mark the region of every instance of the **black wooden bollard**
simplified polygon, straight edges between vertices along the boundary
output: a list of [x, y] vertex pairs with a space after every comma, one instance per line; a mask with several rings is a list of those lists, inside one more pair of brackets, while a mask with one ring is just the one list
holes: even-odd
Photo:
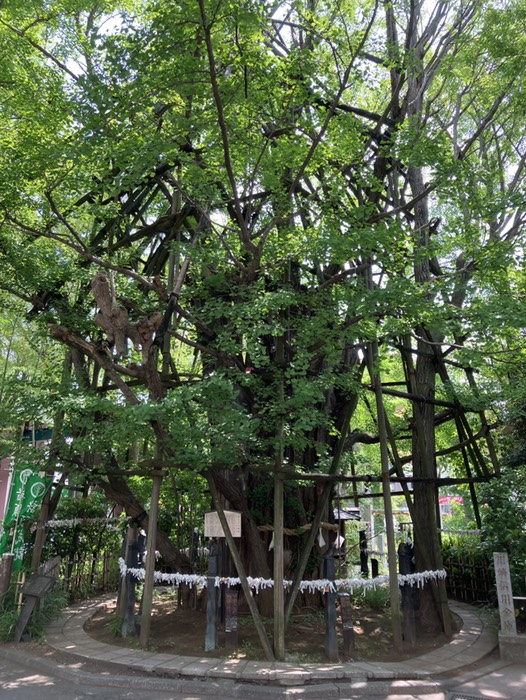
[[[136, 602], [136, 587], [137, 579], [130, 573], [126, 573], [125, 598], [125, 608], [123, 621], [121, 631], [123, 637], [136, 634], [135, 606]], [[138, 568], [140, 564], [139, 545], [137, 540], [132, 540], [128, 545], [127, 568]]]
[[225, 642], [227, 649], [237, 649], [238, 645], [238, 590], [234, 588], [227, 588], [225, 595]]
[[[401, 594], [402, 620], [402, 631], [404, 640], [412, 646], [416, 645], [416, 626], [415, 621], [416, 593], [413, 586], [407, 584], [400, 586]], [[414, 551], [413, 545], [409, 543], [401, 543], [398, 548], [399, 572], [401, 575], [414, 573], [413, 555]]]
[[213, 542], [210, 547], [209, 556], [207, 586], [207, 622], [205, 638], [205, 651], [212, 651], [216, 649], [217, 643], [217, 629], [216, 624], [217, 602], [215, 583], [215, 579], [218, 574], [218, 557], [219, 551], [217, 543]]
[[360, 567], [361, 573], [364, 578], [369, 578], [368, 555], [367, 553], [368, 547], [366, 531], [363, 530], [359, 532], [360, 561]]
[[355, 642], [352, 615], [352, 607], [350, 595], [346, 593], [344, 594], [339, 594], [340, 612], [342, 621], [344, 656], [348, 659], [350, 658], [355, 648]]
[[[328, 587], [325, 596], [325, 620], [326, 624], [325, 647], [325, 651], [327, 658], [330, 662], [338, 662], [338, 646], [336, 628], [336, 592]], [[333, 582], [335, 579], [335, 560], [332, 546], [323, 556], [323, 566], [325, 579]]]

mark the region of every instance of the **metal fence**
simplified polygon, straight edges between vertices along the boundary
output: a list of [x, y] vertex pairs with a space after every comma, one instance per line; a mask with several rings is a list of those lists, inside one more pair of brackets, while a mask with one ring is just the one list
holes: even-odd
[[445, 554], [444, 559], [444, 567], [447, 572], [446, 584], [448, 595], [451, 599], [474, 604], [486, 604], [495, 605], [497, 600], [494, 580], [491, 574], [488, 561], [484, 556], [470, 557], [472, 556], [462, 557], [452, 554]]

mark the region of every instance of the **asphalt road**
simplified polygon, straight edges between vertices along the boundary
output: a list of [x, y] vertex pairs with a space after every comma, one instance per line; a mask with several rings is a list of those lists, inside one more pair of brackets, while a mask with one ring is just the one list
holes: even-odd
[[[216, 685], [211, 693], [181, 692], [156, 688], [152, 689], [133, 687], [137, 682], [132, 678], [128, 683], [124, 680], [119, 687], [100, 685], [87, 686], [84, 677], [77, 683], [68, 678], [54, 675], [52, 667], [45, 671], [35, 665], [31, 668], [31, 657], [27, 657], [27, 665], [17, 660], [0, 658], [0, 700], [182, 700], [233, 700], [231, 694], [220, 694]], [[418, 696], [377, 696], [367, 695], [367, 700], [416, 700]], [[312, 700], [317, 696], [313, 688], [306, 696], [297, 687], [289, 696], [288, 692], [285, 697], [301, 699], [303, 696]], [[283, 689], [275, 689], [275, 694], [269, 689], [261, 696], [262, 700], [269, 700], [273, 697], [284, 697]], [[444, 694], [420, 696], [424, 700], [444, 700]], [[255, 699], [254, 687], [246, 696]], [[152, 687], [158, 684], [152, 681]], [[357, 700], [355, 696], [348, 700]]]
[[[0, 657], [0, 700], [292, 700], [319, 700], [324, 698], [323, 687], [308, 686], [285, 689], [277, 687], [250, 685], [245, 686], [233, 685], [227, 681], [186, 681], [139, 676], [111, 675], [104, 669], [97, 673], [96, 662], [88, 674], [82, 668], [82, 663], [76, 670], [71, 662], [66, 667], [62, 664], [36, 657], [22, 651], [2, 650]], [[363, 696], [354, 693], [348, 698], [341, 696], [339, 700], [355, 700], [362, 697], [366, 700], [445, 700], [447, 694], [406, 695], [398, 694], [372, 695], [370, 688]]]
[[[100, 685], [89, 687], [69, 681], [65, 678], [55, 677], [50, 673], [45, 673], [37, 668], [30, 668], [30, 658], [27, 666], [11, 659], [0, 659], [0, 700], [152, 700], [210, 700], [211, 696], [192, 693], [180, 693], [156, 689], [148, 690], [144, 688], [106, 687]], [[231, 700], [231, 696], [222, 696], [214, 694], [215, 700]]]

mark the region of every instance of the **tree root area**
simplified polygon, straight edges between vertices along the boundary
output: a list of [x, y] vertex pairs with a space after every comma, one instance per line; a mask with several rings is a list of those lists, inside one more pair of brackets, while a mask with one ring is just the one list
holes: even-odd
[[[219, 618], [217, 624], [217, 645], [214, 651], [205, 652], [206, 613], [202, 611], [179, 605], [176, 594], [157, 594], [153, 603], [149, 649], [154, 652], [188, 656], [261, 660], [265, 658], [252, 618], [247, 612], [238, 616], [237, 645], [232, 646], [225, 632], [225, 626]], [[347, 655], [341, 624], [336, 625], [340, 661], [398, 661], [418, 656], [441, 646], [447, 642], [446, 638], [432, 634], [420, 636], [413, 645], [404, 643], [401, 652], [396, 652], [393, 648], [390, 614], [388, 610], [377, 610], [363, 606], [354, 606], [353, 611], [354, 648]], [[304, 608], [293, 615], [286, 631], [286, 661], [298, 663], [310, 663], [325, 662], [325, 633], [324, 611], [316, 608]], [[115, 615], [115, 604], [110, 604], [98, 611], [85, 626], [86, 632], [98, 641], [127, 648], [140, 648], [138, 632], [123, 638], [120, 634], [122, 620]], [[265, 619], [265, 625], [268, 635], [272, 639], [273, 619]], [[138, 614], [135, 619], [139, 625], [140, 619]], [[457, 629], [460, 621], [455, 619]]]

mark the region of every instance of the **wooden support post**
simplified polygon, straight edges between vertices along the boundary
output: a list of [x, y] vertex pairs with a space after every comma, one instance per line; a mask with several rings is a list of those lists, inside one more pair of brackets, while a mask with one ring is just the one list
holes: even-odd
[[110, 554], [109, 550], [105, 550], [103, 557], [103, 588], [104, 592], [109, 590], [110, 566]]
[[377, 366], [378, 358], [378, 342], [372, 342], [369, 347], [368, 359], [369, 365], [369, 371], [375, 394], [377, 413], [378, 435], [379, 435], [382, 478], [382, 489], [386, 528], [388, 559], [389, 583], [391, 610], [391, 618], [394, 650], [400, 651], [402, 646], [401, 615], [400, 613], [395, 539], [393, 517], [393, 511], [391, 497], [388, 446], [388, 441], [382, 392], [382, 386], [379, 371]]
[[12, 572], [14, 556], [12, 553], [4, 553], [2, 557], [0, 564], [0, 599], [3, 597], [10, 587]]
[[153, 604], [153, 596], [155, 565], [156, 539], [159, 501], [162, 477], [156, 473], [153, 478], [151, 501], [148, 523], [147, 555], [146, 559], [144, 589], [143, 588], [140, 639], [141, 648], [147, 649], [150, 643], [151, 615]]
[[[227, 567], [228, 549], [225, 538], [221, 536], [218, 543], [219, 550], [218, 559], [218, 570], [220, 578], [224, 578], [230, 575], [230, 573]], [[218, 588], [218, 620], [222, 626], [225, 622], [225, 584], [222, 582]]]
[[284, 552], [283, 541], [284, 519], [284, 483], [280, 473], [278, 471], [274, 477], [274, 565], [273, 569], [274, 579], [273, 599], [274, 615], [274, 653], [277, 660], [282, 661], [285, 657], [285, 624], [284, 603], [285, 599], [284, 590], [284, 564], [283, 560]]
[[284, 481], [282, 473], [284, 461], [284, 419], [282, 412], [285, 399], [284, 379], [285, 355], [285, 345], [284, 338], [280, 336], [276, 340], [276, 364], [279, 370], [279, 379], [277, 383], [278, 418], [276, 428], [276, 437], [274, 483], [274, 563], [273, 567], [274, 585], [273, 593], [274, 633], [273, 645], [275, 658], [279, 661], [285, 660], [285, 601], [284, 578]]
[[[326, 624], [325, 647], [325, 651], [328, 661], [334, 663], [338, 661], [338, 646], [336, 628], [336, 594], [334, 590], [328, 589], [325, 594], [325, 620]], [[323, 556], [324, 568], [324, 577], [330, 581], [335, 581], [335, 567], [334, 552], [332, 546]]]
[[209, 556], [207, 586], [207, 622], [205, 638], [205, 652], [215, 650], [217, 643], [217, 629], [216, 625], [217, 603], [217, 594], [215, 584], [215, 579], [218, 574], [218, 563], [219, 549], [217, 543], [213, 542], [210, 547]]

